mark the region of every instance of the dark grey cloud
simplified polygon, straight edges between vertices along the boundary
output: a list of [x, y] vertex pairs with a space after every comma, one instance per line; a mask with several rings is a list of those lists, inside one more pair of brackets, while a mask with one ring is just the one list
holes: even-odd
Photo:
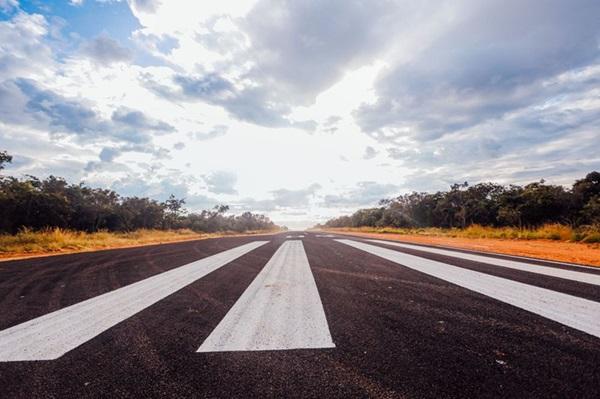
[[260, 86], [238, 89], [233, 83], [216, 73], [211, 73], [204, 75], [196, 76], [174, 75], [173, 80], [173, 87], [158, 83], [149, 76], [145, 77], [141, 84], [158, 96], [173, 101], [202, 101], [209, 104], [221, 106], [228, 111], [231, 116], [239, 120], [249, 122], [268, 127], [296, 127], [306, 130], [314, 130], [317, 122], [311, 121], [298, 121], [290, 120], [287, 116], [291, 111], [291, 107], [288, 103], [279, 101], [273, 98], [274, 92]]
[[112, 115], [112, 119], [113, 121], [135, 129], [150, 130], [157, 132], [171, 132], [175, 130], [173, 126], [167, 123], [150, 118], [140, 111], [134, 110], [124, 107], [119, 107]]
[[588, 150], [600, 128], [600, 109], [597, 105], [595, 88], [600, 85], [600, 25], [594, 22], [600, 11], [600, 3], [592, 1], [569, 3], [559, 1], [535, 2], [498, 1], [478, 2], [452, 2], [449, 9], [455, 16], [454, 20], [448, 20], [414, 52], [402, 57], [381, 72], [375, 83], [376, 101], [362, 106], [354, 112], [355, 119], [363, 131], [387, 146], [387, 156], [414, 173], [405, 172], [406, 180], [401, 182], [403, 191], [445, 189], [456, 181], [483, 181], [521, 182], [521, 176], [551, 179], [562, 182], [577, 177], [570, 165], [579, 165], [579, 175], [597, 167], [599, 159]]
[[362, 65], [389, 43], [391, 30], [402, 23], [402, 15], [410, 6], [398, 7], [398, 3], [393, 1], [353, 1], [337, 0], [322, 2], [317, 1], [299, 2], [284, 2], [272, 0], [263, 0], [258, 3], [243, 22], [243, 27], [252, 42], [251, 57], [257, 66], [248, 74], [252, 79], [277, 92], [280, 98], [290, 99], [293, 103], [307, 104], [312, 103], [316, 95], [333, 84], [348, 70]]
[[[389, 33], [380, 27], [397, 19], [402, 10], [389, 1], [375, 1], [285, 2], [259, 1], [245, 18], [237, 21], [252, 43], [251, 48], [245, 49], [238, 45], [246, 39], [237, 32], [214, 32], [209, 22], [205, 27], [209, 33], [199, 34], [197, 38], [206, 47], [223, 54], [235, 54], [236, 64], [254, 65], [234, 83], [215, 72], [198, 76], [176, 75], [173, 80], [176, 89], [156, 82], [150, 77], [144, 80], [145, 86], [159, 96], [174, 100], [201, 101], [224, 107], [234, 118], [268, 127], [294, 127], [313, 132], [318, 127], [315, 121], [294, 121], [288, 117], [294, 106], [310, 104], [321, 91], [332, 85], [348, 70], [368, 62], [369, 58], [388, 45], [386, 39]], [[333, 132], [337, 129], [333, 122], [325, 130]], [[336, 15], [336, 22], [331, 24], [331, 15]]]
[[27, 95], [21, 91], [16, 81], [12, 80], [7, 80], [0, 83], [0, 120], [4, 123], [20, 125], [33, 125], [37, 123], [36, 118], [32, 114], [25, 112], [29, 99]]
[[[40, 88], [34, 81], [25, 79], [18, 79], [0, 84], [0, 105], [5, 103], [10, 106], [6, 109], [0, 110], [2, 121], [18, 125], [23, 125], [47, 131], [57, 139], [66, 134], [75, 137], [79, 142], [87, 144], [113, 142], [115, 150], [122, 152], [140, 152], [152, 154], [159, 158], [169, 157], [168, 150], [153, 145], [153, 135], [174, 131], [173, 126], [161, 121], [155, 120], [136, 110], [121, 107], [114, 112], [111, 119], [105, 118], [93, 109], [93, 105], [80, 98], [68, 98], [46, 89]], [[7, 111], [15, 112], [13, 117], [3, 114]]]
[[82, 51], [86, 55], [100, 65], [109, 65], [113, 63], [123, 62], [127, 62], [131, 61], [133, 56], [131, 50], [122, 46], [115, 40], [107, 36], [98, 36], [85, 44]]
[[[404, 145], [396, 145], [387, 148], [388, 156], [410, 167], [428, 168], [431, 164], [436, 167], [458, 168], [465, 166], [479, 168], [478, 162], [492, 162], [517, 154], [523, 163], [552, 161], [556, 156], [552, 155], [559, 152], [564, 159], [578, 160], [576, 153], [583, 154], [590, 143], [581, 137], [588, 137], [591, 141], [594, 133], [600, 131], [600, 110], [594, 107], [579, 108], [573, 104], [585, 103], [586, 99], [593, 97], [591, 86], [588, 91], [584, 91], [571, 99], [542, 107], [529, 107], [514, 113], [511, 117], [480, 124], [460, 132], [429, 141], [417, 142], [409, 142]], [[554, 151], [540, 150], [546, 147], [554, 147]]]
[[600, 12], [600, 3], [591, 0], [568, 3], [563, 1], [529, 2], [505, 1], [455, 3], [461, 16], [423, 50], [408, 61], [398, 63], [382, 74], [376, 84], [378, 100], [374, 104], [364, 105], [355, 114], [356, 120], [364, 131], [382, 141], [388, 141], [407, 136], [423, 141], [433, 140], [445, 134], [474, 126], [491, 119], [501, 118], [508, 113], [565, 92], [561, 84], [549, 85], [547, 81], [562, 73], [595, 64], [599, 61], [598, 41], [600, 37], [600, 27], [596, 17]]
[[181, 75], [176, 75], [174, 78], [174, 83], [178, 85], [183, 95], [188, 98], [203, 100], [209, 102], [216, 102], [223, 101], [234, 95], [234, 86], [226, 79], [215, 73], [211, 73], [206, 75], [198, 77], [192, 77]]
[[240, 120], [249, 122], [268, 127], [282, 127], [291, 126], [293, 123], [284, 116], [291, 112], [291, 108], [288, 104], [271, 100], [269, 91], [261, 87], [254, 87], [242, 90], [217, 103], [223, 106], [232, 116]]
[[185, 148], [186, 144], [182, 142], [178, 142], [173, 145], [173, 149], [177, 150], [181, 150]]
[[109, 130], [110, 124], [104, 120], [83, 101], [79, 100], [71, 100], [56, 94], [52, 91], [39, 88], [33, 81], [25, 79], [17, 79], [16, 84], [22, 93], [28, 98], [26, 111], [27, 111], [39, 120], [47, 121], [50, 127], [86, 136], [96, 136], [101, 133]]
[[237, 182], [237, 174], [225, 171], [216, 171], [202, 177], [207, 185], [208, 191], [217, 194], [237, 194], [237, 190], [235, 189], [235, 185]]
[[101, 151], [99, 155], [99, 159], [103, 162], [111, 162], [117, 157], [121, 154], [121, 150], [117, 149], [119, 148], [104, 147]]

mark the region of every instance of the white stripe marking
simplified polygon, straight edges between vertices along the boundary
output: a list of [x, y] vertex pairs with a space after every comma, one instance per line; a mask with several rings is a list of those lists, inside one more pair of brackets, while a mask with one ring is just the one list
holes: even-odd
[[255, 241], [217, 254], [142, 280], [132, 284], [42, 316], [4, 330], [0, 332], [0, 361], [52, 360], [79, 346], [108, 329], [228, 263], [265, 244], [268, 241]]
[[199, 348], [197, 352], [236, 351], [279, 350], [310, 348], [331, 348], [335, 346], [332, 340], [320, 297], [301, 241], [285, 241], [230, 310]]
[[395, 246], [404, 248], [411, 249], [453, 257], [508, 268], [555, 277], [596, 285], [600, 285], [600, 275], [570, 270], [561, 269], [552, 267], [497, 258], [486, 256], [434, 248], [387, 241], [379, 240], [367, 240], [367, 241]]
[[345, 244], [429, 275], [438, 278], [509, 304], [600, 338], [600, 303], [554, 291], [450, 265], [376, 246], [354, 241], [341, 239], [336, 241]]

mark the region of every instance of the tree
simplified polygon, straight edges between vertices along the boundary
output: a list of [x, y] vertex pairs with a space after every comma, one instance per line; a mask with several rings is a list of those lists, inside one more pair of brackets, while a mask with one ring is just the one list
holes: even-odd
[[591, 197], [582, 210], [581, 213], [584, 219], [587, 224], [591, 224], [600, 225], [600, 194], [595, 196]]
[[70, 184], [62, 178], [53, 176], [41, 180], [33, 176], [27, 176], [22, 179], [11, 177], [0, 178], [0, 232], [14, 233], [23, 227], [37, 229], [59, 227], [92, 232], [100, 230], [117, 231], [129, 231], [137, 229], [188, 228], [197, 231], [222, 231], [269, 230], [277, 227], [267, 216], [247, 212], [239, 216], [226, 215], [230, 208], [226, 205], [217, 205], [211, 210], [187, 214], [184, 208], [185, 200], [176, 198], [172, 195], [163, 204], [149, 198], [129, 197], [122, 197], [113, 190], [92, 188], [82, 184]]
[[183, 206], [185, 203], [185, 199], [177, 199], [172, 193], [167, 201], [166, 199], [164, 206], [167, 211], [166, 218], [166, 224], [167, 228], [171, 228], [175, 227], [177, 222], [182, 214]]
[[562, 186], [546, 184], [544, 180], [522, 186], [516, 185], [504, 186], [489, 182], [470, 186], [466, 183], [452, 185], [448, 191], [441, 191], [434, 193], [411, 193], [402, 195], [392, 199], [384, 199], [379, 202], [380, 208], [359, 209], [350, 216], [340, 216], [324, 223], [326, 227], [373, 226], [408, 227], [465, 227], [470, 225], [536, 227], [546, 223], [567, 223], [575, 226], [598, 223], [598, 198], [600, 198], [600, 172], [591, 172], [583, 179], [576, 181], [570, 190]]
[[584, 179], [577, 180], [573, 185], [573, 194], [584, 204], [588, 202], [592, 197], [596, 196], [600, 196], [600, 172], [595, 171], [586, 175]]
[[6, 152], [8, 151], [0, 151], [0, 170], [4, 169], [4, 164], [13, 162], [12, 161], [13, 157]]

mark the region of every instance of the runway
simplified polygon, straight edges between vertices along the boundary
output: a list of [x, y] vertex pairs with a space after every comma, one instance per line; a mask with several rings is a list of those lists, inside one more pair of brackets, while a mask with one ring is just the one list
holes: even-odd
[[403, 398], [526, 397], [598, 398], [600, 382], [600, 270], [541, 261], [312, 232], [285, 233], [268, 236], [225, 238], [23, 260], [0, 263], [0, 392], [3, 397], [395, 397]]

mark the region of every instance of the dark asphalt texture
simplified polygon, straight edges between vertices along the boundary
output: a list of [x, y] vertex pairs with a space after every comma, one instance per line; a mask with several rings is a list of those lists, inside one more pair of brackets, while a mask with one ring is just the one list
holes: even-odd
[[[140, 312], [54, 361], [0, 362], [0, 398], [122, 398], [187, 397], [200, 398], [275, 397], [348, 398], [354, 397], [401, 398], [600, 398], [600, 339], [544, 318], [326, 238], [308, 232], [302, 240], [316, 281], [336, 349], [249, 352], [196, 353], [197, 348], [219, 323], [289, 233], [271, 236], [226, 238], [15, 261], [0, 263], [0, 330], [196, 260], [258, 239], [271, 242], [241, 257]], [[600, 302], [600, 287], [444, 256], [372, 243], [376, 245]], [[599, 273], [591, 269], [575, 269], [584, 272]]]

